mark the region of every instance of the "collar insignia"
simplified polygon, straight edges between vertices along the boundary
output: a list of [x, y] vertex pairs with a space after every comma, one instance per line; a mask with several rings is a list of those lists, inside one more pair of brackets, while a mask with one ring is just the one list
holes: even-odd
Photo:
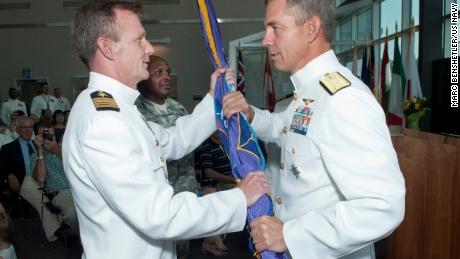
[[349, 81], [338, 72], [333, 72], [331, 73], [327, 73], [322, 76], [321, 75], [320, 84], [330, 93], [328, 94], [333, 95], [337, 92], [342, 89], [350, 86], [351, 85], [350, 81]]
[[94, 105], [97, 111], [103, 111], [110, 110], [119, 112], [120, 110], [112, 95], [108, 93], [101, 90], [99, 90], [94, 92], [90, 95]]

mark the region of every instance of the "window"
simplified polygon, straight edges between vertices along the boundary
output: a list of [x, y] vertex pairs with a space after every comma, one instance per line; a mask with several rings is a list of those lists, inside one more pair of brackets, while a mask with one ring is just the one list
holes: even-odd
[[396, 23], [398, 27], [398, 31], [402, 31], [401, 30], [402, 21], [401, 23], [402, 11], [402, 0], [385, 0], [380, 3], [380, 36], [383, 37], [396, 33]]
[[452, 14], [451, 13], [451, 3], [457, 3], [458, 5], [458, 0], [444, 0], [444, 10], [443, 14], [446, 15]]
[[443, 12], [444, 16], [443, 29], [443, 41], [444, 57], [450, 57], [451, 55], [451, 46], [450, 42], [451, 30], [451, 3], [455, 3], [458, 4], [458, 0], [444, 0], [444, 5]]
[[[347, 21], [346, 21], [340, 25], [340, 40], [343, 41], [351, 41], [352, 39], [352, 23], [351, 19]], [[353, 47], [350, 45], [343, 45], [341, 46], [340, 47], [340, 52], [342, 52], [350, 49]]]
[[371, 9], [368, 9], [368, 10], [359, 15], [358, 15], [357, 19], [358, 25], [357, 32], [357, 36], [358, 40], [369, 41], [372, 39], [372, 19]]
[[344, 1], [345, 3], [345, 0], [337, 0], [335, 1], [336, 3], [336, 7], [340, 6]]
[[411, 3], [411, 19], [415, 20], [414, 21], [414, 25], [419, 25], [419, 17], [420, 13], [419, 6], [420, 0], [412, 0]]

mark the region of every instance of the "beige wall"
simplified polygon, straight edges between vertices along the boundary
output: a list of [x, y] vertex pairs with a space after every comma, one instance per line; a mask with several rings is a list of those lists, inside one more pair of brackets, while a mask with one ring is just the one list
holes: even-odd
[[[59, 86], [63, 89], [63, 94], [73, 101], [72, 77], [79, 76], [85, 76], [89, 73], [73, 52], [69, 39], [69, 29], [68, 25], [76, 9], [65, 9], [61, 7], [61, 1], [53, 0], [32, 0], [32, 10], [22, 10], [0, 11], [0, 91], [3, 101], [7, 96], [7, 89], [13, 85], [14, 78], [21, 77], [23, 68], [31, 69], [33, 77], [48, 77], [51, 88]], [[202, 39], [200, 25], [196, 23], [161, 24], [145, 25], [149, 39], [155, 39], [167, 37], [171, 39], [171, 44], [162, 46], [155, 46], [158, 55], [165, 57], [172, 67], [173, 73], [178, 74], [178, 98], [189, 110], [195, 105], [191, 95], [206, 93], [209, 85], [209, 75], [213, 71]], [[237, 0], [214, 0], [213, 3], [219, 18], [264, 18], [264, 1], [260, 0], [253, 1]], [[145, 19], [149, 20], [176, 21], [182, 22], [186, 19], [199, 19], [195, 0], [183, 0], [181, 5], [171, 6], [145, 6]], [[246, 22], [242, 23], [221, 23], [221, 30], [227, 49], [229, 41], [264, 30], [262, 22]], [[37, 24], [46, 23], [49, 25], [41, 28], [9, 26], [19, 24]]]

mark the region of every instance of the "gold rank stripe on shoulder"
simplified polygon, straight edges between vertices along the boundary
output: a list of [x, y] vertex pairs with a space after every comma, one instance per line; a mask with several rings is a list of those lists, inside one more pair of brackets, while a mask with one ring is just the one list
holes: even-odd
[[342, 89], [350, 86], [351, 85], [350, 81], [349, 81], [338, 72], [333, 72], [331, 73], [327, 73], [321, 76], [320, 83], [331, 95], [333, 95], [337, 92]]
[[97, 111], [105, 111], [109, 110], [114, 111], [120, 111], [120, 110], [112, 95], [108, 93], [101, 90], [93, 92], [90, 96]]

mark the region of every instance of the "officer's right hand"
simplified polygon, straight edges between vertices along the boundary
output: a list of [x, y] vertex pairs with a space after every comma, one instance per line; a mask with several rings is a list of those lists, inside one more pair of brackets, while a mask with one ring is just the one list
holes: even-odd
[[223, 109], [223, 112], [226, 117], [229, 118], [234, 114], [241, 112], [243, 112], [250, 122], [252, 122], [254, 115], [254, 111], [249, 104], [243, 95], [240, 91], [233, 91], [235, 92], [231, 92], [224, 96], [222, 105]]
[[224, 69], [219, 69], [215, 70], [213, 74], [211, 76], [210, 90], [209, 93], [211, 96], [214, 96], [214, 90], [216, 85], [217, 79], [220, 76], [224, 73], [225, 73], [225, 79], [228, 84], [235, 86], [236, 84], [236, 76], [234, 70], [230, 68], [222, 68]]
[[265, 194], [270, 195], [270, 191], [271, 192], [268, 179], [262, 171], [250, 172], [241, 182], [240, 182], [238, 186], [244, 194], [246, 198], [247, 205], [248, 207], [252, 205], [261, 197]]

